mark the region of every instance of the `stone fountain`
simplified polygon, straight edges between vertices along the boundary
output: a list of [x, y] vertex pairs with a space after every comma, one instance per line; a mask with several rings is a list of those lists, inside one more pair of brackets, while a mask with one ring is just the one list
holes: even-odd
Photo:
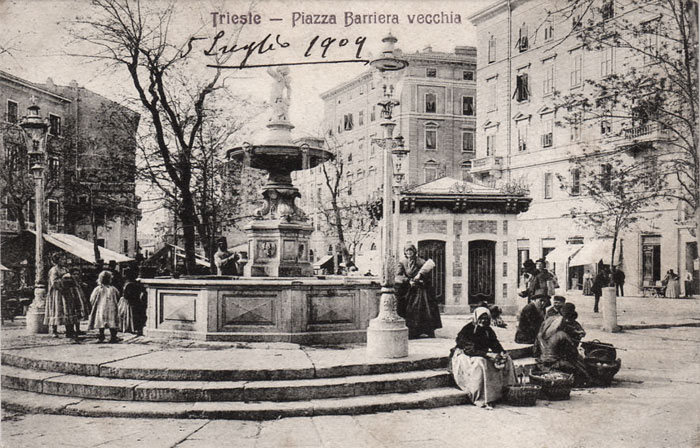
[[288, 118], [291, 89], [289, 71], [285, 66], [267, 69], [274, 81], [271, 97], [273, 112], [265, 131], [252, 143], [247, 143], [228, 151], [228, 160], [236, 160], [247, 166], [268, 171], [268, 179], [262, 190], [264, 202], [246, 228], [248, 239], [248, 260], [242, 277], [199, 276], [199, 277], [143, 279], [148, 291], [148, 315], [146, 335], [175, 338], [255, 342], [290, 342], [310, 344], [332, 344], [365, 342], [368, 323], [378, 312], [380, 286], [375, 278], [330, 276], [326, 278], [312, 277], [312, 261], [309, 257], [309, 239], [313, 230], [304, 212], [294, 204], [300, 193], [291, 180], [291, 172], [312, 168], [330, 159], [333, 154], [318, 145], [294, 142], [291, 132], [293, 127]]

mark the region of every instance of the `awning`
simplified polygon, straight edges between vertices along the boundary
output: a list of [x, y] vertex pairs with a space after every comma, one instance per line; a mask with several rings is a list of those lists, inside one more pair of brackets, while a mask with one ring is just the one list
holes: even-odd
[[547, 254], [546, 258], [547, 262], [551, 264], [552, 269], [559, 272], [566, 268], [566, 265], [570, 258], [580, 251], [584, 246], [580, 244], [575, 245], [566, 245], [566, 246], [557, 248]]
[[1, 264], [0, 265], [0, 271], [10, 271], [12, 270], [8, 268]]
[[[602, 260], [605, 264], [609, 264], [612, 251], [612, 239], [605, 239], [603, 240], [595, 240], [587, 242], [583, 245], [583, 247], [570, 261], [569, 266], [580, 266], [592, 264], [596, 264]], [[621, 258], [621, 245], [619, 241], [616, 247], [615, 261], [615, 265], [619, 265]]]
[[320, 269], [324, 267], [328, 262], [333, 260], [333, 255], [327, 255], [320, 259], [316, 262], [313, 264], [313, 268], [316, 269]]
[[[44, 240], [49, 243], [69, 253], [90, 263], [96, 263], [94, 255], [94, 250], [93, 243], [82, 239], [74, 235], [59, 233], [53, 233], [51, 234], [44, 234]], [[99, 247], [100, 257], [107, 263], [112, 260], [118, 263], [121, 263], [134, 261], [134, 259], [103, 247]], [[29, 230], [29, 231], [35, 235], [35, 231]]]

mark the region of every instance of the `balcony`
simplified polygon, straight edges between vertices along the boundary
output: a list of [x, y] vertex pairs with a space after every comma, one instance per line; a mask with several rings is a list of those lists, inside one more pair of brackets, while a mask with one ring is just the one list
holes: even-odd
[[634, 127], [629, 129], [625, 129], [623, 133], [623, 137], [617, 146], [622, 147], [632, 147], [647, 144], [668, 139], [668, 134], [666, 130], [661, 127], [658, 123], [646, 123], [646, 124]]
[[503, 157], [497, 156], [490, 156], [482, 158], [472, 160], [472, 167], [471, 172], [476, 174], [477, 173], [482, 173], [486, 172], [499, 171], [503, 169]]

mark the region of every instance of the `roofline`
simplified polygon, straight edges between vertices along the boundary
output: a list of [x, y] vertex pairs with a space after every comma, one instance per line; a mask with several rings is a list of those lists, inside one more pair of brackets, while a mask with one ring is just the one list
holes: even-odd
[[11, 74], [7, 72], [0, 70], [0, 78], [4, 78], [8, 80], [24, 86], [38, 91], [42, 93], [56, 98], [64, 102], [69, 103], [73, 102], [69, 99], [45, 89], [40, 87], [37, 85], [28, 81]]
[[467, 17], [467, 19], [475, 25], [479, 22], [491, 15], [496, 13], [503, 7], [507, 6], [510, 0], [499, 0], [491, 4]]

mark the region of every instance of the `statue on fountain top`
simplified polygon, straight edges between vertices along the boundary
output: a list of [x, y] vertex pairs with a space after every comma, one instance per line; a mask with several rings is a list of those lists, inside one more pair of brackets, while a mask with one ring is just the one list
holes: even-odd
[[275, 80], [271, 94], [270, 102], [273, 104], [273, 115], [270, 121], [288, 121], [288, 116], [291, 94], [291, 79], [289, 75], [289, 68], [285, 66], [280, 66], [276, 67], [269, 67], [266, 72]]

